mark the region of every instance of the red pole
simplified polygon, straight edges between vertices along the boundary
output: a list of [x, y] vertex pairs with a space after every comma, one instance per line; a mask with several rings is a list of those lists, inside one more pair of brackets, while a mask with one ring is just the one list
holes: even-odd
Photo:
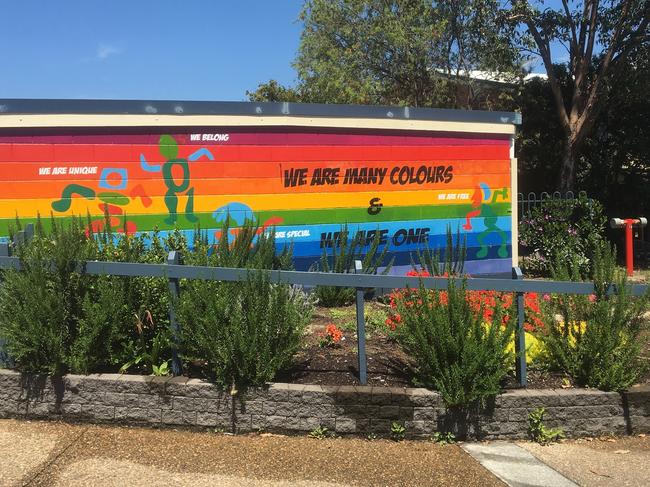
[[632, 277], [633, 273], [633, 235], [632, 228], [633, 224], [638, 221], [634, 219], [625, 219], [626, 235], [626, 259], [627, 275]]

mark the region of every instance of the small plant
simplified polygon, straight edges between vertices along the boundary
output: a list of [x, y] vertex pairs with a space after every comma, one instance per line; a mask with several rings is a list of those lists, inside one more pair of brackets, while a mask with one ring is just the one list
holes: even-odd
[[405, 437], [406, 432], [406, 428], [401, 424], [399, 422], [393, 421], [391, 425], [390, 433], [392, 441], [402, 441]]
[[169, 365], [169, 361], [164, 361], [160, 366], [152, 365], [152, 374], [155, 376], [163, 377], [169, 375], [170, 371]]
[[[146, 371], [151, 371], [152, 375], [161, 376], [168, 375], [169, 371], [169, 360], [163, 360], [164, 355], [169, 356], [171, 348], [171, 342], [169, 330], [166, 328], [156, 327], [151, 314], [149, 310], [144, 310], [140, 313], [134, 313], [135, 321], [135, 329], [137, 333], [137, 339], [129, 342], [124, 350], [131, 350], [132, 358], [122, 365], [119, 370], [120, 373], [126, 373], [132, 366], [138, 366], [142, 368]], [[152, 339], [148, 341], [147, 336], [152, 333], [155, 333]]]
[[329, 431], [328, 428], [322, 426], [318, 426], [318, 427], [312, 430], [308, 435], [309, 438], [319, 439], [320, 440], [325, 439], [331, 436]]
[[529, 423], [529, 432], [533, 440], [541, 445], [545, 445], [558, 440], [564, 438], [563, 430], [559, 428], [549, 428], [544, 425], [545, 408], [541, 407], [529, 413], [528, 417]]
[[378, 439], [378, 435], [376, 433], [372, 432], [368, 433], [367, 437], [366, 437], [368, 441], [374, 441]]
[[431, 437], [431, 441], [438, 444], [444, 445], [449, 444], [453, 444], [455, 441], [455, 435], [450, 432], [435, 432]]
[[337, 346], [344, 337], [342, 332], [334, 323], [329, 323], [326, 327], [326, 331], [319, 334], [319, 346], [324, 348], [325, 347], [332, 347]]

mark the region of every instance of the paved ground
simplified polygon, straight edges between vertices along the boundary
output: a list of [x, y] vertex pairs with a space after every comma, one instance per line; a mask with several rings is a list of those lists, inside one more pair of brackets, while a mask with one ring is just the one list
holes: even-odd
[[541, 460], [556, 470], [580, 485], [589, 486], [640, 486], [650, 486], [650, 435], [641, 437], [613, 438], [597, 440], [578, 440], [545, 446], [541, 446], [534, 443], [521, 443], [520, 445]]
[[[0, 487], [29, 486], [75, 487], [79, 486], [108, 487], [116, 486], [153, 487], [173, 485], [199, 487], [218, 486], [275, 487], [294, 485], [299, 487], [384, 486], [500, 486], [505, 485], [457, 445], [439, 445], [424, 441], [395, 443], [387, 440], [339, 439], [320, 440], [266, 434], [241, 436], [171, 430], [73, 425], [51, 422], [0, 420], [0, 451], [4, 452], [0, 466]], [[510, 485], [570, 485], [570, 481], [587, 486], [650, 486], [650, 436], [613, 439], [569, 441], [544, 447], [529, 442], [507, 443], [503, 442], [464, 444], [464, 448], [478, 452], [483, 462]], [[504, 465], [513, 475], [503, 472]], [[541, 475], [550, 475], [548, 483]]]
[[465, 443], [461, 446], [485, 467], [510, 486], [541, 487], [551, 486], [556, 487], [577, 487], [575, 483], [538, 459], [527, 450], [513, 443], [502, 441], [485, 443]]
[[180, 431], [74, 425], [55, 423], [0, 420], [0, 449], [4, 454], [4, 461], [0, 465], [0, 486], [86, 486], [101, 487], [116, 486], [153, 487], [173, 485], [186, 486], [324, 486], [364, 485], [401, 486], [455, 485], [470, 486], [498, 486], [504, 484], [456, 445], [443, 446], [427, 442], [392, 442], [387, 440], [337, 439], [317, 440], [308, 438], [265, 435], [236, 436]]

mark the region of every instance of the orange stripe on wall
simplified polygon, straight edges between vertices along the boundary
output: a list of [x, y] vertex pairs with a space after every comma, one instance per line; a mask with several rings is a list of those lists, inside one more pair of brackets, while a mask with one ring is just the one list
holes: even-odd
[[[443, 182], [416, 184], [391, 184], [386, 176], [382, 185], [376, 184], [356, 184], [310, 185], [309, 182], [305, 185], [290, 187], [284, 187], [284, 181], [279, 178], [203, 179], [192, 178], [189, 187], [193, 188], [195, 195], [259, 194], [329, 193], [358, 192], [378, 190], [385, 191], [450, 190], [472, 188], [481, 183], [486, 183], [492, 188], [508, 187], [510, 180], [510, 174], [465, 175], [456, 176], [448, 183]], [[2, 184], [2, 199], [27, 199], [37, 197], [59, 199], [65, 187], [70, 184], [78, 184], [91, 188], [97, 192], [115, 191], [127, 195], [132, 191], [136, 184], [130, 184], [125, 189], [99, 188], [97, 181], [80, 180], [6, 182]], [[158, 178], [141, 181], [147, 196], [164, 196], [169, 190], [163, 179]]]

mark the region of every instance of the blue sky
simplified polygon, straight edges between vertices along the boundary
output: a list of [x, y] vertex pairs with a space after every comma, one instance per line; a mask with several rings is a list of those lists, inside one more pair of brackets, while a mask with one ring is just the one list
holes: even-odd
[[[284, 84], [294, 85], [295, 73], [291, 65], [298, 47], [302, 24], [297, 21], [303, 0], [129, 0], [5, 0], [2, 4], [3, 23], [0, 32], [0, 59], [3, 67], [0, 77], [0, 98], [83, 98], [217, 100], [246, 100], [245, 90], [254, 90], [260, 82], [275, 79]], [[547, 0], [546, 4], [556, 4], [557, 0]]]
[[303, 0], [188, 0], [184, 1], [160, 0], [86, 0], [12, 1], [2, 1], [2, 27], [0, 31], [0, 58], [3, 67], [0, 76], [0, 98], [115, 98], [138, 99], [245, 100], [245, 91], [255, 89], [259, 83], [272, 78], [286, 84], [294, 83], [295, 73], [291, 66], [298, 46], [301, 26], [297, 20]]

